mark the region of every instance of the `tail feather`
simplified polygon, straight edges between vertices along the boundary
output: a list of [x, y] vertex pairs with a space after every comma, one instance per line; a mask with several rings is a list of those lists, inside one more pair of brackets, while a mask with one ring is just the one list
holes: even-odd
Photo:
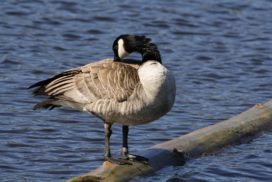
[[48, 98], [36, 104], [33, 108], [33, 110], [42, 109], [47, 109], [51, 110], [55, 108], [55, 107], [70, 106], [77, 107], [75, 108], [80, 109], [83, 107], [76, 103], [72, 100], [62, 95], [63, 91], [64, 93], [66, 89], [70, 88], [71, 85], [69, 81], [70, 80], [77, 74], [80, 73], [80, 70], [70, 70], [68, 71], [67, 71], [52, 77], [46, 80], [41, 81], [34, 84], [29, 87], [28, 89], [35, 88], [32, 93], [34, 94], [32, 95], [41, 95], [48, 96]]
[[56, 107], [60, 107], [71, 108], [75, 110], [82, 111], [84, 110], [84, 105], [73, 101], [65, 100], [60, 100], [56, 98], [57, 99], [51, 98], [44, 100], [36, 104], [33, 108], [33, 110], [42, 109], [47, 109], [51, 110], [55, 108]]
[[33, 107], [33, 110], [42, 109], [42, 108], [51, 110], [55, 108], [56, 107], [60, 107], [60, 106], [53, 103], [57, 100], [53, 99], [47, 99], [45, 100], [40, 102]]
[[46, 86], [50, 85], [48, 84], [55, 82], [53, 81], [58, 81], [58, 79], [63, 79], [68, 77], [72, 77], [80, 72], [80, 70], [71, 70], [64, 72], [53, 77], [36, 83], [32, 85], [29, 87], [27, 88], [29, 89], [37, 87], [33, 92], [34, 95], [48, 95], [48, 93], [46, 91]]

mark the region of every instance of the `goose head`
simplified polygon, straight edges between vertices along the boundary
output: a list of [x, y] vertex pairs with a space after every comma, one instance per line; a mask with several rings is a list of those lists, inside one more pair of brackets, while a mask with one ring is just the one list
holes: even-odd
[[[156, 45], [152, 43], [150, 43], [151, 39], [144, 36], [139, 35], [135, 35], [123, 34], [116, 38], [114, 42], [112, 47], [114, 54], [114, 60], [116, 61], [120, 61], [126, 57], [131, 53], [133, 52], [137, 52], [141, 54], [143, 58], [143, 61], [145, 61], [144, 59], [146, 56], [146, 60], [148, 56], [150, 60], [150, 52], [154, 53], [155, 52], [159, 54]], [[159, 55], [159, 60], [156, 60], [160, 62], [160, 57]]]

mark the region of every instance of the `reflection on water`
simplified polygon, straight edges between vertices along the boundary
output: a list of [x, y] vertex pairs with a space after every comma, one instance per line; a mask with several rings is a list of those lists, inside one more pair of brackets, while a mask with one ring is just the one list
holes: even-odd
[[[32, 112], [31, 108], [38, 99], [32, 97], [27, 87], [35, 82], [67, 69], [112, 56], [111, 45], [116, 36], [123, 33], [135, 33], [149, 35], [158, 45], [162, 54], [164, 64], [175, 73], [177, 84], [177, 97], [175, 105], [171, 112], [156, 122], [146, 125], [132, 127], [129, 140], [131, 149], [136, 154], [142, 149], [230, 117], [250, 107], [256, 103], [271, 99], [272, 39], [271, 4], [269, 0], [251, 1], [217, 1], [213, 0], [203, 1], [145, 1], [141, 0], [120, 2], [107, 0], [73, 2], [66, 0], [33, 1], [25, 0], [19, 1], [11, 0], [1, 2], [0, 11], [0, 105], [0, 120], [1, 124], [0, 133], [0, 177], [1, 181], [61, 181], [95, 168], [101, 164], [104, 144], [103, 127], [101, 120], [87, 114], [77, 112], [60, 110]], [[227, 181], [231, 180], [242, 181], [269, 181], [272, 177], [271, 148], [271, 134], [268, 133], [250, 143], [228, 148], [216, 155], [190, 161], [184, 167], [168, 167], [158, 172], [156, 176], [137, 179], [137, 181]], [[120, 126], [115, 125], [112, 140], [113, 153], [118, 156], [121, 144], [121, 135]]]

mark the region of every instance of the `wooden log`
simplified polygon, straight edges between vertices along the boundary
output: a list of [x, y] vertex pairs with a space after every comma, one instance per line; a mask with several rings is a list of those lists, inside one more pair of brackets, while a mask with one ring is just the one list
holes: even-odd
[[81, 176], [72, 178], [67, 182], [91, 182], [95, 181], [116, 182], [120, 182], [127, 181], [137, 176], [149, 173], [160, 169], [169, 165], [182, 164], [187, 160], [191, 158], [210, 154], [220, 150], [224, 147], [234, 144], [244, 142], [244, 140], [252, 139], [262, 132], [272, 128], [272, 100], [264, 104], [258, 104], [246, 111], [236, 116], [229, 119], [207, 127], [195, 131], [166, 142], [155, 145], [140, 154], [149, 159], [148, 164], [133, 162], [132, 165], [115, 165], [105, 161], [102, 166], [93, 171]]

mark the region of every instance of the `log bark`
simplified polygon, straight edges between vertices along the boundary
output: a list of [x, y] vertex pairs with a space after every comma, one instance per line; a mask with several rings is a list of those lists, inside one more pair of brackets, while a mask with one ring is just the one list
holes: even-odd
[[120, 182], [127, 181], [137, 176], [149, 173], [170, 165], [182, 165], [188, 159], [206, 155], [219, 151], [226, 146], [242, 143], [257, 136], [264, 131], [272, 129], [272, 99], [270, 101], [264, 104], [256, 104], [255, 106], [244, 112], [227, 120], [218, 123], [192, 132], [169, 141], [155, 145], [140, 154], [149, 159], [148, 164], [133, 162], [132, 165], [115, 165], [105, 161], [102, 166], [93, 171], [81, 176], [72, 178], [67, 182], [91, 182], [95, 181], [116, 182]]

